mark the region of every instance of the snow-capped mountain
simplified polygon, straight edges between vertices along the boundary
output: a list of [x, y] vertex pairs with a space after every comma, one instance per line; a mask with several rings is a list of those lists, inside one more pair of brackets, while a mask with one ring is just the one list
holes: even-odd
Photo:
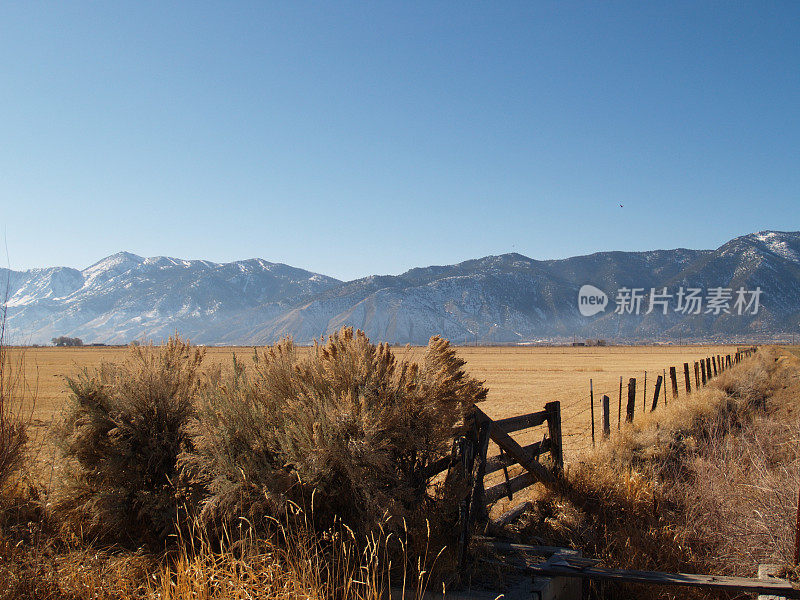
[[225, 323], [234, 322], [238, 325], [273, 318], [285, 309], [284, 302], [310, 297], [340, 282], [336, 279], [284, 265], [254, 259], [222, 264], [196, 260], [191, 261], [165, 257], [143, 258], [124, 251], [104, 259], [81, 271], [65, 268], [36, 269], [25, 272], [1, 271], [0, 276], [8, 281], [8, 311], [7, 332], [10, 341], [20, 343], [47, 343], [53, 337], [64, 335], [75, 336], [91, 342], [123, 343], [142, 338], [160, 340], [177, 331], [199, 343], [210, 343], [225, 338]]
[[[416, 268], [397, 276], [372, 276], [348, 282], [257, 259], [222, 264], [160, 257], [146, 259], [127, 253], [115, 254], [82, 271], [61, 267], [0, 274], [9, 281], [8, 332], [14, 342], [46, 343], [58, 335], [78, 336], [88, 342], [122, 343], [135, 339], [162, 339], [176, 330], [198, 343], [265, 344], [288, 335], [303, 344], [348, 324], [363, 329], [373, 339], [401, 343], [424, 343], [437, 333], [456, 341], [520, 342], [576, 336], [618, 339], [707, 339], [798, 332], [800, 319], [800, 232], [767, 231], [736, 238], [716, 250], [659, 250], [647, 252], [605, 252], [559, 260], [534, 260], [518, 254], [485, 257], [453, 265]], [[721, 311], [703, 309], [696, 314], [677, 311], [679, 290], [699, 289], [706, 295], [713, 287], [728, 290], [729, 301]], [[578, 311], [578, 289], [588, 283], [607, 293], [609, 306], [597, 315], [585, 317]], [[640, 314], [615, 312], [615, 302], [622, 289], [644, 290]], [[761, 289], [758, 313], [738, 315], [734, 307], [737, 291]], [[647, 312], [651, 289], [669, 294], [669, 309]]]

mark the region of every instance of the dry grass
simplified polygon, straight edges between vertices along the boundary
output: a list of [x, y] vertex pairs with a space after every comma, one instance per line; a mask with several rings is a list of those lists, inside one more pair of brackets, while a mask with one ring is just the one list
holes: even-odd
[[[734, 480], [764, 487], [759, 510], [768, 517], [738, 524], [732, 516], [742, 514], [740, 499], [716, 513], [737, 528], [749, 527], [756, 543], [784, 547], [786, 541], [770, 535], [785, 518], [785, 506], [767, 514], [764, 509], [779, 506], [770, 495], [792, 502], [784, 492], [796, 466], [786, 463], [783, 476], [772, 467], [787, 456], [794, 430], [780, 428], [789, 416], [772, 413], [774, 429], [753, 431], [754, 439], [762, 439], [762, 450], [742, 436], [740, 442], [753, 450], [752, 458], [734, 465], [742, 447], [714, 445], [708, 441], [730, 431], [744, 435], [755, 421], [748, 416], [763, 410], [742, 399], [762, 394], [756, 384], [761, 375], [752, 370], [747, 377], [733, 378], [739, 369], [718, 379], [721, 385], [729, 375], [734, 380], [726, 391], [716, 385], [671, 406], [625, 431], [619, 453], [605, 447], [591, 460], [581, 460], [588, 427], [588, 379], [594, 379], [596, 396], [616, 394], [620, 377], [636, 376], [648, 369], [648, 395], [652, 395], [652, 373], [709, 355], [733, 353], [731, 348], [717, 347], [632, 348], [458, 348], [458, 356], [467, 359], [470, 375], [486, 380], [491, 393], [482, 407], [495, 418], [537, 410], [552, 399], [563, 401], [566, 434], [577, 443], [566, 446], [571, 486], [563, 495], [543, 497], [522, 532], [528, 540], [573, 544], [618, 566], [714, 571], [715, 559], [750, 561], [754, 556], [730, 558], [738, 543], [733, 539], [727, 548], [714, 535], [707, 499], [722, 492], [688, 485], [698, 472], [713, 474], [716, 485], [724, 485], [728, 468], [742, 467]], [[235, 532], [210, 542], [201, 535], [192, 536], [171, 555], [104, 550], [58, 538], [52, 515], [38, 516], [34, 510], [26, 522], [1, 530], [0, 553], [0, 598], [187, 598], [308, 598], [377, 599], [393, 577], [405, 572], [407, 587], [417, 591], [427, 585], [431, 564], [442, 558], [435, 551], [425, 558], [425, 548], [392, 534], [378, 534], [367, 543], [353, 543], [346, 527], [330, 527], [325, 535], [298, 525], [298, 518], [275, 525], [277, 538], [261, 539]], [[84, 366], [97, 367], [101, 359], [119, 360], [127, 350], [82, 348], [78, 349], [29, 349], [26, 372], [40, 381], [40, 399], [34, 415], [40, 434], [64, 404], [64, 375], [75, 375]], [[206, 363], [230, 364], [231, 349], [208, 349]], [[763, 441], [774, 439], [778, 434], [786, 436], [783, 456]], [[686, 510], [690, 497], [706, 499], [695, 515]], [[399, 350], [399, 358], [420, 358], [422, 349]], [[767, 372], [771, 397], [776, 397], [774, 373]], [[251, 349], [235, 350], [241, 359], [253, 354]], [[301, 358], [310, 356], [314, 349], [297, 349]], [[720, 450], [716, 456], [702, 448]], [[398, 570], [397, 560], [408, 563]], [[642, 390], [637, 397], [641, 411]]]
[[[797, 447], [800, 440], [800, 372], [797, 358], [782, 356], [777, 349], [763, 350], [734, 370], [727, 371], [706, 388], [661, 412], [653, 413], [568, 468], [566, 485], [560, 494], [545, 494], [522, 528], [523, 537], [576, 547], [614, 567], [754, 576], [759, 562], [788, 563], [792, 561], [799, 461]], [[605, 588], [606, 597], [668, 597], [668, 590], [629, 586]]]
[[[637, 411], [643, 411], [645, 396], [651, 402], [655, 377], [670, 366], [678, 367], [681, 379], [683, 362], [691, 362], [713, 354], [734, 354], [735, 346], [709, 346], [529, 347], [456, 347], [458, 356], [466, 361], [469, 375], [486, 382], [489, 394], [482, 407], [492, 418], [499, 418], [541, 410], [549, 400], [561, 400], [566, 444], [566, 461], [570, 460], [590, 445], [586, 433], [590, 424], [588, 408], [589, 380], [593, 379], [596, 402], [604, 393], [610, 396], [614, 418], [616, 413], [620, 377], [637, 377]], [[32, 416], [33, 437], [42, 438], [53, 420], [60, 418], [69, 394], [64, 378], [78, 375], [84, 368], [95, 369], [103, 362], [119, 362], [126, 357], [127, 348], [101, 348], [85, 347], [81, 348], [25, 348], [25, 371], [28, 382], [38, 382], [37, 402]], [[229, 368], [234, 354], [243, 361], [253, 355], [253, 348], [207, 348], [205, 363]], [[393, 349], [399, 359], [418, 359], [425, 349], [415, 347], [408, 349]], [[298, 347], [298, 353], [312, 353], [312, 348]], [[645, 391], [643, 379], [647, 370], [647, 386]], [[15, 356], [22, 349], [12, 349], [11, 355]], [[537, 440], [522, 438], [523, 442], [529, 443]], [[681, 396], [684, 388], [680, 383]]]

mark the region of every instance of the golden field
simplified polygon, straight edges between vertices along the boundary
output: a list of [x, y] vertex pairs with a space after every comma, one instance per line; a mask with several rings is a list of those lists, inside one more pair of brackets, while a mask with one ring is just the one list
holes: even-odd
[[[589, 383], [594, 382], [595, 416], [599, 435], [600, 417], [600, 398], [606, 393], [611, 399], [612, 428], [616, 427], [619, 396], [619, 380], [623, 377], [623, 412], [627, 397], [627, 382], [630, 377], [637, 377], [637, 414], [643, 411], [645, 393], [650, 406], [656, 377], [671, 366], [678, 368], [679, 398], [684, 394], [683, 364], [713, 355], [735, 354], [736, 346], [610, 346], [606, 347], [459, 347], [458, 352], [467, 362], [467, 371], [486, 382], [490, 394], [482, 407], [491, 417], [500, 418], [540, 410], [547, 401], [561, 401], [566, 461], [591, 444], [589, 400]], [[28, 407], [35, 427], [44, 429], [59, 416], [68, 394], [64, 377], [75, 375], [85, 368], [93, 369], [105, 361], [121, 361], [127, 352], [125, 347], [83, 347], [79, 348], [37, 348], [11, 349], [14, 356], [23, 359], [26, 375], [35, 403]], [[254, 349], [247, 347], [208, 348], [207, 361], [229, 365], [234, 354], [245, 363], [252, 355]], [[424, 348], [396, 348], [398, 358], [420, 356]], [[518, 437], [521, 443], [530, 443], [544, 431], [533, 430]], [[643, 384], [647, 372], [646, 390]]]

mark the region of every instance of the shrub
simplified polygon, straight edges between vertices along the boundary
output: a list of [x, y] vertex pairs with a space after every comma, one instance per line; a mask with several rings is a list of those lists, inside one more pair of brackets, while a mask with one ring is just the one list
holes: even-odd
[[463, 362], [445, 339], [433, 337], [420, 363], [397, 359], [387, 344], [372, 345], [364, 333], [346, 327], [303, 354], [287, 339], [265, 350], [248, 371], [237, 364], [229, 378], [209, 387], [200, 414], [196, 454], [184, 456], [183, 464], [208, 493], [202, 514], [206, 523], [233, 522], [242, 515], [258, 526], [267, 517], [281, 515], [287, 501], [305, 508], [319, 531], [331, 525], [337, 517], [362, 535], [391, 522], [423, 527], [423, 514], [436, 515], [433, 535], [447, 531], [449, 519], [455, 511], [444, 488], [458, 484], [450, 479], [433, 486], [423, 469], [450, 451], [451, 430], [474, 403], [485, 398], [487, 392], [482, 383], [466, 375]]
[[131, 347], [128, 359], [121, 365], [104, 364], [97, 370], [67, 381], [71, 392], [71, 404], [58, 435], [60, 446], [67, 461], [69, 480], [62, 493], [58, 506], [83, 533], [110, 541], [158, 544], [174, 531], [174, 523], [184, 509], [176, 464], [179, 453], [191, 450], [191, 442], [186, 426], [195, 411], [194, 402], [201, 385], [200, 368], [205, 353], [174, 337], [161, 349], [150, 346]]

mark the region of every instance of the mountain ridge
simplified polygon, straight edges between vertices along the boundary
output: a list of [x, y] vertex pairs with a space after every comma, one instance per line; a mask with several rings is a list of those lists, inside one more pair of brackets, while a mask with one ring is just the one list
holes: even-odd
[[[630, 252], [608, 251], [559, 259], [538, 260], [516, 253], [485, 256], [452, 264], [412, 268], [398, 275], [373, 275], [349, 281], [258, 258], [222, 263], [161, 256], [145, 258], [123, 250], [80, 270], [62, 266], [20, 271], [0, 269], [8, 284], [7, 333], [12, 343], [44, 343], [62, 334], [81, 338], [88, 342], [125, 343], [135, 339], [163, 339], [175, 331], [201, 344], [267, 344], [287, 335], [305, 344], [346, 324], [363, 329], [370, 337], [395, 343], [424, 343], [431, 335], [440, 334], [457, 342], [520, 343], [563, 340], [575, 336], [625, 340], [751, 337], [797, 331], [800, 318], [800, 233], [766, 230], [734, 238], [715, 250], [672, 249]], [[757, 315], [656, 313], [629, 315], [613, 313], [614, 291], [634, 287], [646, 290], [646, 301], [651, 288], [674, 290], [691, 287], [762, 289], [761, 311]], [[609, 309], [589, 319], [578, 312], [577, 289], [589, 283], [609, 295]]]

